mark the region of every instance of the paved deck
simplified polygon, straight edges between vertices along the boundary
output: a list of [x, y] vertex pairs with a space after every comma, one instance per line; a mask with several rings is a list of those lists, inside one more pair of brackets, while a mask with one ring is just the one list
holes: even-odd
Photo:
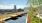
[[0, 15], [0, 21], [10, 18], [13, 16], [16, 17], [14, 16], [20, 15], [26, 13], [22, 11], [22, 12], [13, 13], [9, 14], [6, 14]]

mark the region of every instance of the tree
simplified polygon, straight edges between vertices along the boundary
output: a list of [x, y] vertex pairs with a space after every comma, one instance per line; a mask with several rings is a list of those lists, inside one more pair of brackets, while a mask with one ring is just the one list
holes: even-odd
[[[30, 4], [29, 12], [28, 12], [28, 16], [30, 16], [32, 18], [32, 23], [39, 23], [39, 20], [41, 20], [35, 16], [35, 19], [34, 17], [33, 14], [38, 14], [39, 12], [38, 10], [40, 10], [40, 8], [42, 8], [42, 6], [40, 7], [41, 4], [42, 4], [42, 0], [29, 0], [27, 1], [27, 5], [28, 5], [28, 2]], [[35, 22], [37, 20], [37, 22]], [[37, 12], [38, 12], [38, 13]], [[33, 20], [34, 19], [34, 20]], [[37, 19], [38, 19], [38, 20]], [[34, 21], [34, 22], [33, 22]]]

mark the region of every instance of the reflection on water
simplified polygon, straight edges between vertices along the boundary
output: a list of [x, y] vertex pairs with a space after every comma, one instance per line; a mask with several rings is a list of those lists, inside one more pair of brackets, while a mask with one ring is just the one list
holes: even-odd
[[11, 19], [5, 22], [10, 23], [26, 23], [26, 14], [23, 15], [25, 16], [20, 17], [19, 16], [17, 20], [13, 20]]

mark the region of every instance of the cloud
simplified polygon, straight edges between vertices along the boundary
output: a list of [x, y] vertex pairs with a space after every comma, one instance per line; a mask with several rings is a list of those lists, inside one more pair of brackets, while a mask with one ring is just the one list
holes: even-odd
[[22, 8], [20, 9], [25, 9], [23, 8], [27, 6], [23, 5], [17, 5], [17, 9]]
[[13, 6], [11, 5], [0, 5], [0, 9], [13, 9]]
[[[0, 9], [13, 9], [14, 7], [14, 5], [12, 4], [10, 5], [0, 5]], [[22, 8], [20, 9], [24, 9], [25, 6], [23, 5], [16, 5], [17, 9]]]

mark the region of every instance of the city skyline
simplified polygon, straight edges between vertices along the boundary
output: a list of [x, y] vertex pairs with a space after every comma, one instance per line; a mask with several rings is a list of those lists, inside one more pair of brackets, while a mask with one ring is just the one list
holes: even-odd
[[[14, 4], [13, 6], [11, 5], [0, 5], [0, 9], [14, 9]], [[16, 5], [16, 8], [18, 9], [22, 8], [20, 9], [25, 9], [23, 8], [27, 6], [25, 5]]]
[[0, 0], [0, 9], [13, 9], [13, 6], [16, 5], [17, 7], [17, 9], [22, 8], [23, 9], [26, 5], [26, 0]]

